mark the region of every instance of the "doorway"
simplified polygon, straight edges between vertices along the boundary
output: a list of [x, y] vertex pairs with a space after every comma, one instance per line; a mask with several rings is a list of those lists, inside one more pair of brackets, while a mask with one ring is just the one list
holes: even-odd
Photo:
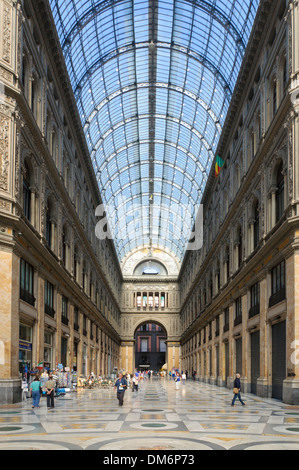
[[165, 330], [159, 324], [153, 323], [145, 323], [138, 328], [135, 335], [135, 368], [140, 371], [144, 371], [151, 370], [158, 373], [163, 367], [166, 362], [166, 345], [167, 335]]

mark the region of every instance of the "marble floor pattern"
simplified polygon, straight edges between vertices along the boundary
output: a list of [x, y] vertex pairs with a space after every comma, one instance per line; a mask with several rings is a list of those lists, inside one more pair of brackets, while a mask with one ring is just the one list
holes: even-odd
[[229, 390], [189, 380], [176, 391], [174, 382], [167, 378], [142, 381], [138, 392], [126, 391], [124, 407], [119, 407], [113, 388], [101, 390], [81, 390], [55, 399], [55, 409], [49, 412], [46, 407], [46, 400], [42, 397], [40, 409], [32, 409], [32, 400], [18, 404], [0, 406], [0, 450], [131, 450], [173, 450], [177, 451], [210, 450], [299, 450], [299, 407], [286, 405], [276, 400], [259, 398], [253, 395], [242, 395], [247, 404], [244, 408], [237, 400], [235, 409], [231, 407], [232, 394]]

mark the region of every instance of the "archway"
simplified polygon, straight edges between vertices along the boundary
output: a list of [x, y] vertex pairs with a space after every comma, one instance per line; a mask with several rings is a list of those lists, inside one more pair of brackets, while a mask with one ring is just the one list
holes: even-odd
[[135, 369], [142, 371], [150, 370], [156, 372], [162, 369], [167, 359], [167, 347], [166, 343], [167, 339], [167, 334], [165, 329], [158, 323], [150, 321], [149, 322], [145, 322], [140, 325], [135, 332]]

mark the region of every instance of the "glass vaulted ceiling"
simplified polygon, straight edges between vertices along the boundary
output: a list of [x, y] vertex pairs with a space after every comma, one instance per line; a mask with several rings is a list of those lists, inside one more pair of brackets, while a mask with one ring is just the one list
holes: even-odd
[[113, 227], [113, 237], [120, 261], [133, 249], [148, 247], [160, 247], [171, 251], [179, 260], [183, 259], [192, 227], [189, 217], [194, 221], [211, 167], [258, 6], [258, 0], [73, 0], [50, 0], [54, 18], [62, 47], [102, 197]]

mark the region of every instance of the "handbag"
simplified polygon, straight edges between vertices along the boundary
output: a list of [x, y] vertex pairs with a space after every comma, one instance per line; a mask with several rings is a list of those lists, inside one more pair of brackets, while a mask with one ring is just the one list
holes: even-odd
[[237, 388], [233, 388], [233, 393], [235, 394], [239, 394], [239, 389]]

